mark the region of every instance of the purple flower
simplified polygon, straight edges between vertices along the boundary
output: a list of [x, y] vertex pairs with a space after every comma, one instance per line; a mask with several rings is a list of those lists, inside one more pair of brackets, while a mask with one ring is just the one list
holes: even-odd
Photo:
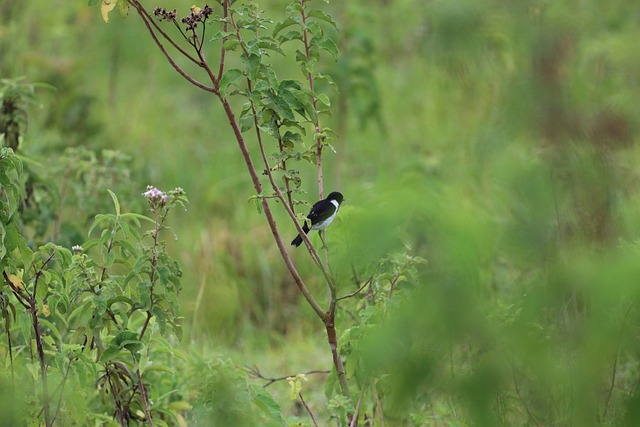
[[153, 186], [149, 185], [146, 192], [141, 194], [148, 199], [149, 204], [154, 205], [163, 205], [169, 200], [169, 196], [164, 192]]

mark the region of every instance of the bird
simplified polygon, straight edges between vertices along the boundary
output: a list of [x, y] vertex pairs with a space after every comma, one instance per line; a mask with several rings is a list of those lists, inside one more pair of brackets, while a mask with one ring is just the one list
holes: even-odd
[[[302, 228], [306, 235], [311, 230], [323, 230], [332, 223], [336, 216], [343, 199], [343, 195], [339, 192], [332, 192], [324, 199], [319, 201], [313, 205], [307, 217], [311, 223], [311, 227], [310, 229], [306, 220], [302, 227]], [[291, 243], [292, 246], [298, 247], [303, 241], [300, 233]]]

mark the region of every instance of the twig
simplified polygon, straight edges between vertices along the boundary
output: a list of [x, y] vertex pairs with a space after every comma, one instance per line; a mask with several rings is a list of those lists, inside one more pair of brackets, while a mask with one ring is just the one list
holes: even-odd
[[[197, 81], [183, 70], [174, 60], [164, 47], [161, 41], [159, 40], [149, 22], [148, 14], [142, 5], [135, 0], [129, 0], [129, 2], [136, 10], [141, 17], [151, 36], [154, 41], [172, 67], [184, 78], [192, 84], [208, 92], [218, 94], [218, 90], [214, 87], [207, 86]], [[201, 64], [196, 61], [201, 67]]]
[[[221, 80], [224, 69], [226, 49], [225, 51], [224, 45], [228, 37], [223, 37], [221, 41], [219, 71], [218, 69], [217, 81]], [[223, 21], [224, 19], [223, 28], [223, 32], [227, 34], [228, 28], [228, 23], [226, 18], [228, 17], [228, 11], [229, 7], [228, 0], [224, 0], [222, 3], [223, 11]]]
[[[137, 0], [129, 0], [130, 4], [139, 12], [143, 12], [147, 19], [160, 34], [177, 50], [185, 57], [191, 61], [195, 64], [200, 66], [201, 64], [198, 60], [193, 57], [185, 50], [179, 45], [164, 31], [162, 29], [144, 7], [143, 8]], [[181, 33], [185, 39], [189, 39], [182, 31], [179, 25], [176, 23], [177, 28]]]
[[354, 413], [351, 420], [350, 419], [349, 427], [356, 427], [358, 423], [359, 413], [364, 394], [366, 390], [366, 386], [367, 385], [363, 386], [356, 406]]
[[317, 421], [316, 420], [311, 410], [305, 401], [303, 397], [301, 392], [299, 392], [298, 395], [303, 405], [309, 414], [314, 426], [317, 427], [318, 427]]
[[336, 298], [336, 302], [344, 299], [350, 298], [356, 295], [362, 291], [366, 286], [371, 284], [373, 277], [372, 275], [368, 280], [364, 282], [358, 289], [351, 293], [340, 297]]
[[[246, 368], [250, 376], [267, 381], [263, 386], [265, 388], [271, 385], [276, 382], [280, 381], [284, 381], [288, 379], [296, 376], [297, 374], [288, 375], [280, 377], [267, 377], [262, 374], [257, 366], [250, 368]], [[311, 371], [304, 372], [303, 375], [322, 374], [328, 374], [331, 372], [328, 370], [309, 370]]]

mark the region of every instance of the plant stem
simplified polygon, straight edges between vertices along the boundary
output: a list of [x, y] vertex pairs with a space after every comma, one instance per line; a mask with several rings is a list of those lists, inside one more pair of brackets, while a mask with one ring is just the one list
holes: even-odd
[[40, 367], [41, 373], [41, 379], [43, 391], [43, 395], [42, 399], [43, 403], [43, 408], [45, 420], [45, 425], [48, 427], [52, 426], [52, 422], [50, 413], [48, 388], [47, 367], [43, 347], [42, 340], [37, 312], [37, 306], [34, 300], [32, 300], [29, 310], [32, 318], [32, 324], [35, 334], [36, 344]]
[[[322, 156], [323, 146], [321, 137], [316, 137], [317, 177], [319, 199], [323, 199], [323, 177]], [[313, 108], [315, 112], [315, 130], [316, 134], [320, 134], [321, 129], [319, 116], [317, 106], [317, 101], [315, 96], [314, 81], [313, 75], [310, 70], [307, 75], [310, 91], [313, 93], [311, 97]], [[305, 0], [300, 0], [301, 9], [300, 10], [303, 28], [303, 42], [305, 49], [305, 57], [308, 63], [310, 57], [310, 47], [308, 35], [306, 28], [307, 17], [305, 13]]]
[[142, 399], [143, 406], [146, 417], [150, 427], [154, 427], [154, 423], [151, 415], [148, 396], [147, 392], [142, 379], [142, 375], [138, 367], [136, 370], [136, 374], [138, 378], [138, 387], [140, 391]]

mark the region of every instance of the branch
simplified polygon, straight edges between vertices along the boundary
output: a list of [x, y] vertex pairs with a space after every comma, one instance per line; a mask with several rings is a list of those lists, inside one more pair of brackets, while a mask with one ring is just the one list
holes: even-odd
[[[146, 17], [148, 22], [150, 22], [161, 35], [177, 50], [184, 56], [197, 65], [202, 65], [199, 61], [193, 57], [185, 50], [181, 47], [164, 31], [162, 29], [144, 7], [136, 0], [129, 0], [129, 2], [138, 12], [138, 13], [142, 12]], [[183, 34], [178, 24], [178, 28], [181, 32], [183, 36], [187, 39], [186, 35], [184, 33]]]
[[305, 401], [303, 397], [301, 392], [299, 392], [298, 395], [303, 405], [307, 411], [315, 427], [319, 427], [318, 426], [317, 422], [311, 410]]
[[[218, 73], [217, 77], [217, 81], [220, 81], [224, 70], [226, 50], [224, 48], [224, 43], [227, 41], [227, 37], [223, 37], [221, 41], [220, 61]], [[224, 21], [223, 26], [223, 32], [227, 33], [228, 29], [228, 23], [226, 19], [228, 16], [229, 4], [229, 0], [224, 0], [222, 5], [223, 9], [223, 17]]]
[[148, 14], [142, 5], [135, 0], [129, 0], [129, 3], [135, 8], [142, 19], [152, 38], [172, 67], [185, 79], [195, 86], [212, 93], [219, 94], [218, 90], [214, 87], [207, 86], [197, 81], [184, 71], [174, 60], [164, 47], [151, 26], [147, 17]]
[[3, 276], [5, 280], [9, 285], [13, 293], [18, 301], [24, 308], [29, 309], [29, 296], [25, 294], [21, 288], [16, 287], [10, 279], [8, 275], [4, 269], [3, 272]]
[[[268, 382], [262, 386], [266, 388], [274, 383], [279, 381], [283, 381], [296, 376], [297, 374], [288, 375], [280, 377], [267, 377], [262, 374], [257, 366], [250, 368], [246, 368], [250, 376], [267, 381]], [[306, 372], [302, 373], [303, 375], [320, 374], [328, 374], [331, 372], [328, 370], [311, 370]]]
[[[274, 218], [266, 199], [262, 199], [262, 207], [275, 240], [282, 257], [296, 284], [309, 304], [317, 315], [324, 321], [327, 315], [319, 305], [306, 286], [303, 280], [292, 261], [288, 252], [283, 243]], [[244, 159], [253, 184], [255, 189], [258, 194], [262, 194], [262, 187], [255, 167], [251, 159], [249, 151], [234, 114], [226, 98], [221, 96], [218, 92], [219, 97], [234, 133], [235, 137]]]
[[344, 299], [350, 298], [356, 295], [362, 291], [367, 285], [371, 284], [373, 277], [372, 275], [368, 280], [364, 282], [358, 289], [351, 293], [340, 297], [336, 298], [336, 302]]

